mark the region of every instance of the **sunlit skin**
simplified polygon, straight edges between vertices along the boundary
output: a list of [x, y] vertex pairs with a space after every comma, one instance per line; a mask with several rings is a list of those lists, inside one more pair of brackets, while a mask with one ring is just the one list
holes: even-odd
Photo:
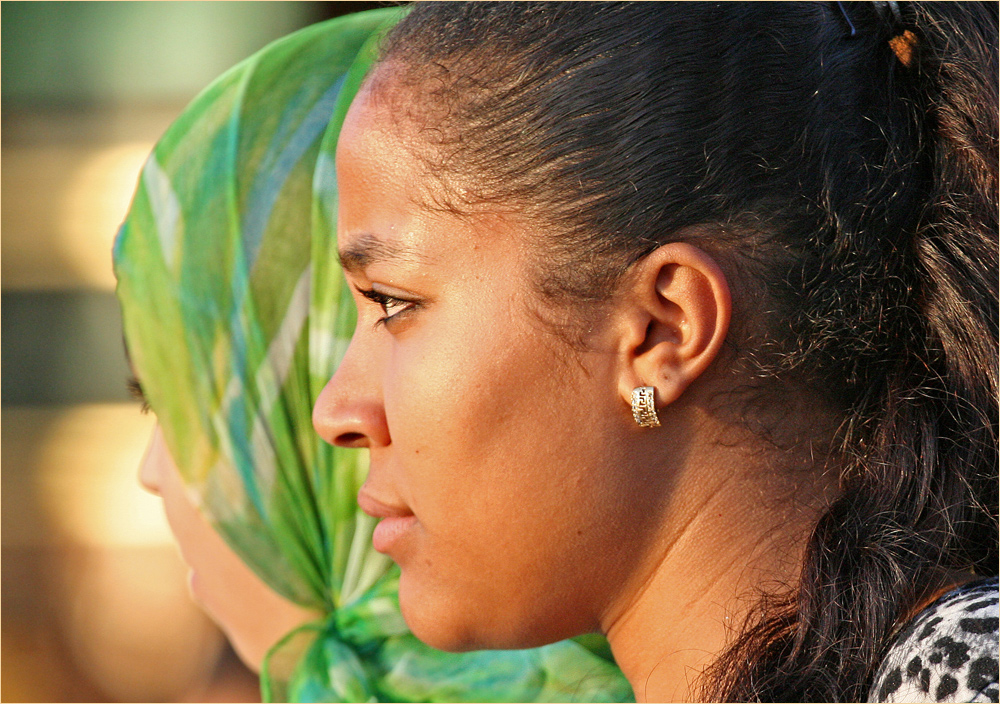
[[[726, 278], [714, 259], [687, 243], [665, 245], [636, 265], [606, 307], [588, 317], [585, 346], [572, 345], [536, 313], [546, 305], [531, 286], [542, 253], [533, 224], [499, 212], [461, 217], [422, 205], [444, 194], [412, 151], [420, 132], [396, 121], [382, 93], [374, 100], [368, 83], [349, 110], [337, 149], [340, 197], [338, 242], [348, 281], [357, 291], [358, 325], [346, 357], [316, 403], [313, 425], [328, 443], [370, 449], [371, 470], [358, 501], [390, 527], [375, 542], [401, 566], [400, 603], [412, 632], [432, 646], [448, 650], [536, 646], [590, 631], [607, 633], [616, 657], [640, 699], [678, 700], [692, 695], [689, 683], [724, 645], [728, 625], [744, 613], [736, 597], [766, 578], [793, 583], [804, 538], [823, 500], [812, 479], [801, 486], [772, 469], [770, 455], [744, 442], [718, 442], [738, 432], [715, 417], [708, 403], [721, 378], [715, 367], [729, 326], [731, 303]], [[633, 387], [654, 385], [662, 428], [638, 428], [628, 406]], [[394, 91], [391, 76], [379, 82], [379, 91]]]
[[316, 619], [318, 615], [285, 599], [269, 588], [232, 550], [206, 520], [189, 497], [177, 468], [157, 426], [140, 468], [140, 482], [150, 492], [162, 498], [167, 519], [185, 562], [190, 568], [190, 589], [194, 599], [225, 633], [242, 661], [258, 672], [265, 654], [280, 638], [297, 626]]

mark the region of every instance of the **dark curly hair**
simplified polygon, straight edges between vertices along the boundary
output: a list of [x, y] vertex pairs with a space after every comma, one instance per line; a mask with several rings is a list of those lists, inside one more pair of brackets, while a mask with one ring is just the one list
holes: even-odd
[[717, 256], [737, 291], [730, 363], [760, 392], [753, 403], [781, 404], [773, 390], [790, 380], [836, 410], [840, 422], [828, 445], [841, 470], [840, 493], [812, 532], [799, 581], [783, 594], [763, 595], [741, 631], [701, 678], [701, 696], [713, 700], [863, 701], [895, 628], [912, 614], [944, 568], [997, 575], [998, 438], [997, 5], [990, 3], [476, 3], [420, 3], [385, 40], [382, 60], [399, 66], [392, 79], [421, 92], [404, 117], [419, 125], [433, 173], [452, 187], [446, 207], [460, 213], [482, 205], [515, 208], [541, 225], [546, 247], [538, 292], [552, 301], [585, 307], [601, 302], [630, 265], [662, 244], [683, 239]]

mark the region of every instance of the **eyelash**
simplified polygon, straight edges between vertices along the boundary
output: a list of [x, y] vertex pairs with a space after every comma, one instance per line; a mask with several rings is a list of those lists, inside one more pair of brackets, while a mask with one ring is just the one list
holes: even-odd
[[[376, 328], [387, 323], [400, 315], [411, 311], [418, 305], [416, 301], [407, 300], [376, 291], [372, 289], [363, 289], [355, 287], [358, 293], [365, 298], [379, 305], [386, 314], [375, 322]], [[403, 309], [389, 315], [388, 308], [397, 305], [404, 306]]]
[[141, 403], [140, 413], [147, 414], [150, 410], [150, 406], [145, 396], [140, 383], [136, 377], [131, 376], [126, 379], [126, 386], [131, 396], [137, 401]]

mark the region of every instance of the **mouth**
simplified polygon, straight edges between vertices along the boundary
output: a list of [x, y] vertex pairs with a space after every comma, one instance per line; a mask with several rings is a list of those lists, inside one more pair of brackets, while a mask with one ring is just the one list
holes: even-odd
[[387, 504], [366, 493], [363, 488], [358, 495], [358, 503], [363, 512], [370, 516], [381, 519], [375, 529], [372, 536], [372, 544], [375, 550], [387, 555], [393, 548], [417, 522], [416, 516], [408, 508]]
[[359, 506], [363, 512], [370, 516], [377, 518], [402, 518], [414, 516], [411, 510], [405, 507], [392, 505], [381, 501], [373, 497], [362, 488], [359, 492], [357, 498]]
[[187, 587], [188, 593], [193, 601], [202, 609], [206, 608], [202, 604], [202, 583], [197, 573], [193, 568], [189, 568], [187, 575]]

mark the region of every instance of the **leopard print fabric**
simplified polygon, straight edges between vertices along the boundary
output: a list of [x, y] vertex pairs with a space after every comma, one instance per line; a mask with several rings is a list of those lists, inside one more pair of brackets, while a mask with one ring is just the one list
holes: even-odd
[[965, 585], [946, 594], [916, 616], [896, 638], [880, 668], [869, 696], [870, 702], [998, 702], [998, 692], [998, 579], [994, 577]]

